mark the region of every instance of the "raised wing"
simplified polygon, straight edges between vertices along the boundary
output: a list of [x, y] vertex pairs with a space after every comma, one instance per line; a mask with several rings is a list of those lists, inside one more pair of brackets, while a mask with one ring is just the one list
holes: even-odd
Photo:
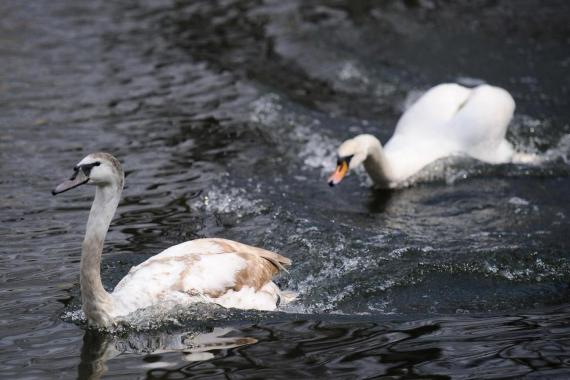
[[408, 109], [403, 114], [397, 124], [393, 135], [407, 135], [412, 134], [418, 137], [424, 135], [434, 138], [433, 134], [439, 134], [443, 125], [453, 118], [466, 102], [470, 95], [472, 90], [457, 84], [440, 84], [430, 89], [424, 94]]

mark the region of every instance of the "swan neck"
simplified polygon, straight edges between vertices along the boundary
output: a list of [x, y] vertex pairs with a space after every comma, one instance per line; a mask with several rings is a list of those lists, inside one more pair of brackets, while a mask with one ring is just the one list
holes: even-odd
[[365, 169], [373, 181], [375, 185], [383, 187], [390, 187], [394, 180], [393, 169], [384, 151], [380, 142], [375, 138], [368, 146], [368, 154], [366, 159], [364, 162]]
[[112, 296], [104, 288], [101, 279], [101, 257], [105, 238], [110, 224], [119, 202], [121, 189], [108, 185], [106, 186], [97, 186], [94, 201], [92, 205], [87, 224], [85, 237], [83, 242], [80, 269], [80, 282], [84, 313], [89, 323], [102, 327], [109, 326], [112, 322], [111, 316], [113, 308]]

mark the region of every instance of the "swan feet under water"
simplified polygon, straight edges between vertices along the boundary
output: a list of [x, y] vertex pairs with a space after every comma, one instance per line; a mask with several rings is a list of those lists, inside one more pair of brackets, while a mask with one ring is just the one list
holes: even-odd
[[83, 310], [89, 325], [94, 327], [105, 328], [115, 325], [120, 319], [136, 310], [159, 304], [188, 304], [198, 302], [211, 302], [229, 308], [275, 310], [280, 302], [284, 303], [295, 299], [291, 292], [282, 292], [272, 280], [273, 276], [291, 264], [291, 260], [276, 253], [225, 239], [199, 239], [172, 246], [135, 267], [119, 282], [112, 293], [108, 293], [102, 285], [100, 268], [103, 245], [109, 226], [119, 203], [124, 182], [124, 173], [118, 160], [108, 153], [95, 153], [87, 156], [76, 165], [72, 177], [59, 185], [51, 192], [55, 195], [85, 184], [96, 185], [95, 196], [88, 219], [80, 263], [80, 280]]
[[338, 184], [350, 170], [362, 164], [377, 188], [396, 188], [405, 185], [405, 181], [429, 164], [439, 159], [454, 155], [465, 155], [490, 164], [513, 163], [530, 164], [539, 163], [540, 159], [537, 155], [517, 152], [509, 141], [505, 139], [507, 128], [513, 116], [515, 105], [513, 98], [506, 90], [488, 85], [469, 88], [456, 84], [441, 84], [430, 89], [413, 104], [401, 117], [390, 140], [383, 146], [377, 138], [368, 134], [359, 135], [342, 143], [338, 149], [337, 168], [328, 181], [331, 186]]

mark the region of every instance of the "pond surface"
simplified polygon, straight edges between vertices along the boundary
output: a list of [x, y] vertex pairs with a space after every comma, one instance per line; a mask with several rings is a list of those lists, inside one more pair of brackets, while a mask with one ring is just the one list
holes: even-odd
[[[563, 1], [357, 1], [127, 1], [121, 2], [56, 0], [40, 2], [0, 2], [0, 236], [0, 377], [7, 379], [86, 378], [163, 379], [196, 378], [380, 378], [401, 379], [570, 378], [570, 103], [570, 23], [570, 3]], [[171, 245], [198, 237], [224, 237], [277, 251], [293, 260], [292, 269], [277, 280], [280, 286], [300, 293], [299, 301], [275, 313], [240, 312], [201, 305], [156, 314], [151, 323], [144, 312], [134, 317], [132, 326], [112, 335], [86, 329], [79, 312], [79, 254], [93, 190], [82, 189], [54, 198], [49, 193], [83, 156], [94, 151], [109, 151], [120, 159], [127, 174], [123, 199], [107, 238], [102, 268], [104, 284], [109, 290], [134, 266]], [[335, 148], [342, 140], [361, 132], [373, 133], [386, 142], [405, 106], [430, 86], [447, 80], [471, 85], [487, 82], [509, 89], [518, 104], [507, 138], [519, 149], [545, 156], [539, 167], [508, 165], [489, 166], [468, 159], [451, 159], [431, 165], [408, 188], [390, 192], [372, 190], [365, 175], [356, 172], [332, 190], [325, 181], [335, 162]]]

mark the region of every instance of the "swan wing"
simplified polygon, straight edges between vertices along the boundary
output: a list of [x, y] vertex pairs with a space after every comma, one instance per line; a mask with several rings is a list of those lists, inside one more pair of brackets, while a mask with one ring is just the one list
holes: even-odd
[[512, 119], [515, 108], [515, 103], [511, 95], [504, 89], [487, 85], [482, 85], [472, 90], [464, 105], [460, 108], [451, 120], [444, 125], [444, 129], [448, 137], [455, 140], [459, 150], [477, 159], [491, 163], [500, 163], [510, 161], [514, 153], [513, 147], [505, 138], [508, 126]]
[[123, 305], [123, 314], [161, 302], [172, 301], [176, 303], [203, 302], [214, 302], [226, 307], [235, 307], [249, 309], [274, 310], [279, 298], [279, 289], [272, 281], [272, 277], [291, 263], [289, 259], [273, 252], [224, 239], [197, 239], [171, 247], [135, 267], [119, 282], [113, 293], [116, 303]]
[[404, 113], [399, 120], [395, 129], [394, 136], [401, 135], [412, 135], [417, 137], [424, 136], [433, 137], [433, 134], [440, 134], [442, 126], [454, 117], [458, 111], [468, 98], [472, 90], [457, 84], [447, 83], [438, 85], [430, 89], [424, 94], [408, 109]]
[[[409, 149], [424, 152], [423, 156], [428, 164], [432, 158], [439, 158], [454, 153], [464, 153], [480, 160], [492, 163], [509, 162], [514, 152], [512, 145], [505, 139], [506, 131], [514, 113], [515, 103], [511, 95], [504, 89], [488, 85], [481, 85], [473, 89], [454, 84], [441, 84], [430, 89], [407, 110], [398, 122], [394, 135], [387, 145], [392, 145], [391, 150], [398, 151], [405, 145]], [[400, 149], [395, 149], [396, 144]]]
[[397, 181], [402, 181], [438, 159], [455, 154], [465, 154], [485, 162], [494, 163], [510, 162], [515, 154], [512, 144], [505, 139], [506, 131], [514, 113], [515, 103], [510, 94], [502, 88], [484, 85], [471, 89], [455, 84], [442, 84], [432, 88], [404, 113], [397, 125], [394, 135], [387, 143], [384, 150], [391, 163]]

